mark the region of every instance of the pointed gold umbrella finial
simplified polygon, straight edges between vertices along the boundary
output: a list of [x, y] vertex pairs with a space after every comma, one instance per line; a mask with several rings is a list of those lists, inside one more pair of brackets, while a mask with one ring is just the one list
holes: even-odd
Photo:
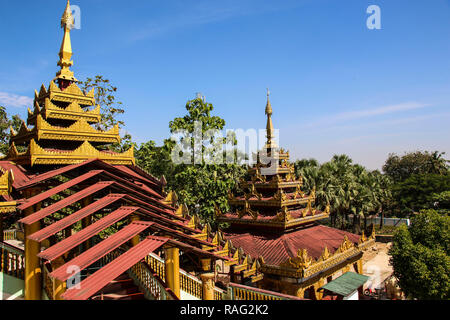
[[267, 101], [265, 113], [267, 115], [272, 115], [272, 109], [270, 101], [270, 92], [268, 87], [267, 90]]
[[73, 61], [71, 59], [73, 53], [71, 43], [70, 32], [73, 27], [74, 23], [74, 19], [72, 13], [69, 0], [67, 0], [67, 4], [65, 10], [61, 19], [61, 26], [64, 30], [64, 34], [59, 55], [60, 59], [57, 65], [61, 67], [61, 69], [56, 75], [56, 79], [64, 80], [69, 81], [77, 81], [72, 71], [68, 68], [73, 65]]
[[265, 113], [267, 116], [266, 134], [267, 138], [266, 149], [269, 151], [274, 148], [276, 148], [276, 144], [274, 140], [274, 134], [273, 136], [274, 130], [272, 120], [271, 118], [272, 114], [272, 107], [270, 101], [270, 92], [268, 88], [267, 89], [267, 102], [266, 106]]

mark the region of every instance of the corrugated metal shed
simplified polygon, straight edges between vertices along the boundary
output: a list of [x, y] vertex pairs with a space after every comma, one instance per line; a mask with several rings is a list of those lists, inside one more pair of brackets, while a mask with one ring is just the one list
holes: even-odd
[[36, 241], [42, 241], [77, 222], [86, 217], [98, 211], [119, 200], [126, 196], [122, 194], [109, 194], [74, 213], [44, 228], [35, 233], [31, 234], [28, 238]]
[[25, 224], [32, 224], [74, 203], [107, 187], [112, 185], [115, 182], [108, 181], [106, 182], [99, 182], [80, 191], [47, 207], [44, 208], [18, 221]]
[[52, 261], [67, 252], [73, 248], [89, 239], [101, 231], [117, 222], [131, 214], [139, 209], [138, 207], [122, 207], [118, 209], [92, 224], [73, 235], [67, 238], [47, 249], [43, 251], [38, 255], [39, 257], [47, 260]]
[[157, 249], [165, 243], [168, 240], [149, 236], [138, 244], [87, 278], [80, 283], [79, 288], [75, 287], [69, 289], [61, 296], [66, 300], [86, 300], [103, 288], [108, 284], [152, 252]]
[[321, 287], [320, 289], [327, 290], [331, 292], [345, 297], [349, 295], [365, 284], [370, 277], [352, 272], [346, 272], [346, 273], [332, 281]]
[[116, 233], [110, 236], [95, 246], [89, 249], [51, 273], [50, 276], [59, 280], [65, 281], [71, 277], [72, 275], [66, 271], [71, 266], [77, 266], [80, 270], [84, 269], [118, 247], [149, 227], [153, 223], [149, 222], [132, 222], [131, 224], [125, 227]]

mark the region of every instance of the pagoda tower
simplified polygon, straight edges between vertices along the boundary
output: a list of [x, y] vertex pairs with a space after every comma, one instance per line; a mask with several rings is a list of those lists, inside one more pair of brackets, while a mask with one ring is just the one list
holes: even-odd
[[100, 106], [96, 104], [94, 89], [87, 93], [82, 91], [77, 85], [78, 80], [74, 77], [74, 73], [69, 69], [73, 65], [72, 56], [72, 50], [70, 34], [74, 21], [68, 0], [67, 5], [61, 20], [61, 27], [65, 30], [59, 54], [59, 60], [57, 64], [60, 68], [56, 75], [47, 88], [43, 84], [39, 92], [35, 91], [34, 104], [34, 111], [28, 110], [28, 118], [22, 124], [17, 133], [11, 128], [10, 150], [3, 160], [9, 160], [21, 165], [29, 166], [42, 165], [64, 165], [80, 163], [89, 159], [99, 159], [114, 165], [134, 165], [135, 163], [133, 147], [123, 153], [116, 153], [107, 149], [107, 144], [120, 143], [119, 126], [117, 125], [107, 131], [98, 130], [92, 126], [101, 122]]
[[315, 189], [309, 194], [305, 194], [302, 190], [302, 178], [296, 179], [294, 165], [289, 163], [289, 152], [276, 145], [272, 120], [272, 108], [268, 92], [266, 106], [267, 124], [266, 129], [267, 141], [262, 152], [258, 154], [256, 165], [249, 169], [248, 173], [251, 178], [248, 182], [241, 178], [240, 187], [244, 192], [240, 195], [229, 194], [229, 203], [233, 210], [229, 213], [220, 216], [221, 221], [230, 223], [233, 229], [238, 229], [242, 227], [262, 228], [276, 232], [287, 230], [318, 220], [329, 217], [329, 205], [322, 212], [314, 208], [315, 198]]
[[248, 273], [231, 269], [232, 281], [256, 285], [260, 288], [297, 296], [301, 298], [322, 299], [321, 287], [336, 276], [350, 271], [351, 266], [358, 273], [362, 273], [362, 251], [374, 243], [374, 231], [370, 237], [358, 235], [321, 225], [318, 221], [329, 217], [330, 211], [329, 204], [321, 211], [315, 205], [316, 199], [315, 188], [307, 195], [302, 189], [302, 178], [296, 179], [294, 165], [289, 163], [289, 152], [277, 146], [274, 139], [274, 132], [272, 120], [272, 108], [268, 92], [265, 112], [267, 116], [267, 124], [266, 129], [267, 141], [262, 151], [258, 154], [256, 164], [248, 170], [249, 180], [241, 179], [240, 186], [243, 193], [234, 195], [230, 191], [228, 200], [231, 208], [231, 212], [223, 213], [216, 208], [217, 221], [231, 225], [223, 234], [234, 246], [247, 254], [247, 260], [254, 261], [256, 272], [251, 273], [251, 277], [246, 277]]

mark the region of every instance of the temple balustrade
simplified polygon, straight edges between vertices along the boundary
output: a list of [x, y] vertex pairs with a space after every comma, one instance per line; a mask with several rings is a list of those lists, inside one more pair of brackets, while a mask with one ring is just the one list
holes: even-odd
[[0, 245], [0, 272], [22, 280], [24, 280], [25, 264], [24, 251], [20, 249], [10, 245], [2, 242]]
[[301, 300], [294, 296], [287, 295], [272, 291], [265, 290], [234, 283], [229, 283], [228, 288], [228, 300]]

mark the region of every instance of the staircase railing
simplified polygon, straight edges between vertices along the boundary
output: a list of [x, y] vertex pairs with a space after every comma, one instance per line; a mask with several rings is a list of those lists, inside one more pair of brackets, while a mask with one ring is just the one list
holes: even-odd
[[229, 283], [228, 288], [228, 299], [231, 300], [301, 300], [300, 298], [293, 296], [282, 294], [275, 292], [256, 288], [238, 284], [234, 283]]
[[0, 266], [0, 271], [16, 278], [24, 280], [25, 266], [25, 262], [24, 251], [18, 248], [12, 246], [2, 242], [0, 244], [1, 257]]
[[189, 294], [199, 299], [202, 299], [203, 297], [202, 283], [201, 280], [189, 274], [185, 271], [184, 270], [180, 270], [180, 289]]
[[[202, 284], [201, 280], [185, 271], [185, 270], [180, 269], [180, 289], [185, 292], [199, 299], [203, 299], [203, 293]], [[157, 273], [159, 277], [165, 281], [165, 264], [162, 258], [155, 254], [151, 253], [145, 259], [146, 263]], [[225, 291], [219, 288], [215, 287], [214, 292], [214, 296], [215, 300], [222, 300], [225, 293]]]
[[171, 289], [166, 286], [162, 280], [151, 268], [151, 267], [144, 262], [140, 262], [135, 264], [132, 268], [128, 270], [128, 274], [143, 291], [146, 298], [152, 300], [178, 300], [177, 296], [173, 292]]

